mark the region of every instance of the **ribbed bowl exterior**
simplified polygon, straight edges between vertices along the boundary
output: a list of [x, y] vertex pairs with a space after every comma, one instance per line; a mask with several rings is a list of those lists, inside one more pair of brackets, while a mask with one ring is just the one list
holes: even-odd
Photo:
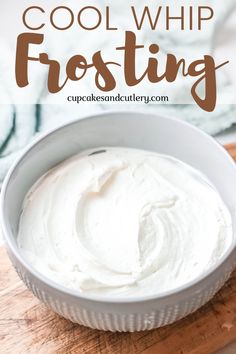
[[19, 276], [28, 288], [35, 296], [56, 313], [76, 323], [95, 329], [108, 331], [129, 332], [150, 330], [170, 324], [186, 316], [195, 311], [208, 302], [223, 285], [229, 277], [235, 265], [235, 262], [228, 260], [223, 269], [221, 269], [220, 274], [214, 273], [206, 281], [193, 289], [189, 289], [179, 297], [177, 295], [169, 299], [158, 299], [150, 300], [140, 303], [101, 303], [94, 301], [87, 301], [85, 298], [82, 302], [79, 298], [72, 298], [68, 295], [58, 291], [42, 283], [20, 264], [18, 262], [14, 255], [9, 254], [13, 264]]

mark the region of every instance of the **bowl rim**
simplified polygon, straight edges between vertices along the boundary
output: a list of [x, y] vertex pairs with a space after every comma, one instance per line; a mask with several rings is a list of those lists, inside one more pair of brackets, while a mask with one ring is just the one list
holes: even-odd
[[[7, 173], [3, 182], [0, 197], [0, 217], [3, 236], [7, 246], [19, 263], [35, 278], [51, 289], [55, 290], [64, 295], [72, 297], [76, 299], [85, 300], [98, 303], [120, 304], [143, 303], [148, 301], [168, 299], [181, 295], [186, 292], [193, 291], [210, 277], [223, 266], [236, 250], [236, 236], [232, 238], [232, 242], [223, 256], [219, 259], [217, 263], [210, 267], [209, 269], [192, 280], [176, 288], [156, 294], [136, 296], [122, 296], [118, 297], [102, 295], [88, 294], [83, 293], [77, 290], [68, 288], [54, 281], [38, 271], [30, 265], [21, 253], [14, 240], [15, 238], [11, 230], [7, 228], [6, 219], [5, 201], [8, 188], [15, 170], [27, 156], [30, 151], [43, 141], [60, 131], [70, 126], [76, 125], [85, 120], [90, 120], [92, 121], [98, 117], [104, 117], [120, 115], [139, 116], [149, 116], [158, 119], [166, 119], [175, 124], [186, 126], [209, 140], [225, 157], [232, 166], [235, 171], [235, 180], [236, 178], [236, 165], [233, 159], [222, 145], [214, 138], [198, 128], [185, 121], [171, 117], [159, 115], [152, 112], [129, 110], [125, 111], [111, 110], [110, 111], [102, 112], [81, 118], [76, 119], [57, 128], [49, 131], [40, 135], [40, 137], [36, 138], [22, 150], [19, 156], [17, 157]], [[236, 231], [233, 224], [233, 237]], [[236, 212], [236, 207], [232, 210]]]

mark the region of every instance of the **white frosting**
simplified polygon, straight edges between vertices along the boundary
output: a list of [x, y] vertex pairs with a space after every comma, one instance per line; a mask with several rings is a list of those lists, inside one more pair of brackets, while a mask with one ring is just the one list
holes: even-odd
[[86, 293], [100, 294], [112, 296], [125, 296], [155, 294], [181, 286], [205, 272], [220, 259], [230, 245], [232, 238], [231, 217], [219, 195], [203, 175], [189, 166], [171, 157], [151, 152], [122, 148], [98, 148], [106, 151], [90, 155], [92, 151], [86, 151], [60, 164], [43, 176], [33, 187], [25, 198], [19, 227], [18, 244], [28, 261], [41, 273], [64, 286]]

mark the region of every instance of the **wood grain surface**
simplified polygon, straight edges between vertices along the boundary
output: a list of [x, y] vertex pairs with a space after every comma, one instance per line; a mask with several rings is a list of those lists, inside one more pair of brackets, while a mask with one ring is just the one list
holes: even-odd
[[[141, 353], [146, 354], [210, 354], [236, 340], [236, 270], [232, 275], [230, 279], [221, 291], [207, 304], [195, 313], [176, 323], [153, 331], [130, 333], [115, 333], [92, 330], [72, 323], [58, 316], [48, 309], [33, 296], [19, 279], [9, 261], [4, 247], [0, 247], [0, 353], [7, 354], [36, 353], [48, 354], [87, 353], [95, 354], [100, 353], [108, 354], [112, 353], [123, 354]], [[227, 145], [228, 150], [236, 160], [236, 144]]]

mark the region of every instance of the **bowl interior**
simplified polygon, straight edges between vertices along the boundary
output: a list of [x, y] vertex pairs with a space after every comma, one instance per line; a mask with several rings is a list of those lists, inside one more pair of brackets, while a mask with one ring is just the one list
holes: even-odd
[[173, 119], [160, 117], [148, 114], [132, 113], [108, 113], [78, 121], [63, 127], [47, 135], [32, 145], [27, 150], [11, 169], [4, 184], [2, 200], [4, 221], [9, 240], [15, 244], [22, 203], [27, 191], [39, 177], [51, 168], [68, 157], [85, 149], [102, 146], [123, 146], [149, 150], [173, 156], [191, 165], [204, 173], [218, 190], [229, 209], [234, 220], [236, 201], [236, 194], [234, 186], [236, 185], [236, 171], [233, 161], [222, 147], [211, 138], [197, 129], [181, 121]]

